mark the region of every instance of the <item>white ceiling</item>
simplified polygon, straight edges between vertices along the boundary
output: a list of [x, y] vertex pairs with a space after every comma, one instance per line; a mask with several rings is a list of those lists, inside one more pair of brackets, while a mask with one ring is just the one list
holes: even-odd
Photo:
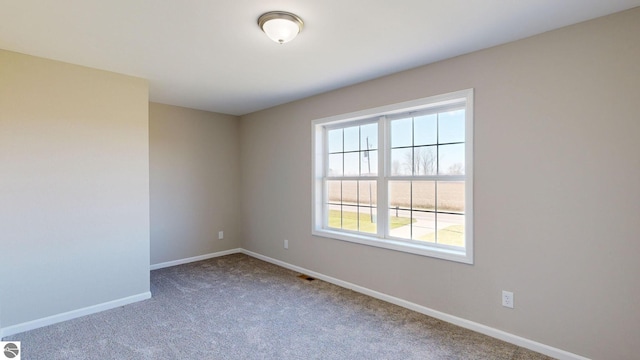
[[[241, 115], [345, 86], [522, 38], [597, 17], [639, 6], [639, 0], [296, 0], [0, 0], [0, 48], [145, 78], [149, 80], [151, 101], [237, 115]], [[262, 13], [274, 10], [292, 11], [304, 20], [305, 26], [298, 38], [284, 45], [275, 44], [261, 32], [256, 23]]]

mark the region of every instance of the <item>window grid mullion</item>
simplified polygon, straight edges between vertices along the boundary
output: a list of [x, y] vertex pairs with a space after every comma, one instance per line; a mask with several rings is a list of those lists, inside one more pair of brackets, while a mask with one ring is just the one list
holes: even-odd
[[[361, 128], [359, 125], [358, 130], [358, 175], [361, 176], [362, 174], [362, 164], [361, 155], [362, 157], [361, 148]], [[359, 197], [359, 192], [358, 195]]]
[[435, 227], [434, 238], [435, 243], [437, 244], [439, 243], [438, 238], [438, 188], [439, 182], [435, 180], [435, 187], [434, 185], [435, 190], [434, 201], [435, 201], [434, 206], [435, 211], [434, 218], [434, 223]]
[[440, 149], [439, 134], [440, 116], [439, 112], [437, 115], [436, 113], [436, 163], [436, 174], [440, 174], [440, 163], [439, 158], [440, 160], [439, 153]]
[[[322, 195], [323, 202], [322, 217], [322, 225], [325, 229], [329, 227], [329, 218], [330, 208], [328, 204], [329, 202], [329, 186], [327, 176], [328, 178], [329, 160], [329, 152], [324, 150], [322, 155], [323, 161], [323, 165], [322, 169], [323, 173], [323, 177], [322, 184], [323, 182]], [[323, 127], [322, 130], [323, 131], [322, 136], [323, 149], [329, 149], [329, 145], [328, 134], [329, 130], [325, 127]]]
[[411, 117], [411, 146], [412, 158], [411, 156], [412, 162], [412, 176], [416, 176], [416, 162], [415, 141], [415, 118]]
[[356, 228], [359, 233], [360, 231], [360, 185], [360, 181], [356, 181]]
[[416, 162], [415, 139], [415, 119], [413, 116], [411, 119], [411, 142], [412, 148], [411, 146], [412, 156], [412, 179], [410, 182], [410, 210], [409, 215], [410, 234], [409, 238], [413, 240], [413, 236], [414, 230], [413, 221], [413, 179], [416, 175], [416, 166], [417, 162]]
[[[437, 180], [435, 182], [434, 207], [435, 211], [434, 220], [434, 227], [435, 225], [434, 234], [434, 240], [437, 245], [439, 243], [438, 236], [438, 230], [439, 226], [438, 221], [438, 186], [439, 184]], [[438, 112], [436, 115], [436, 144], [437, 142], [436, 151], [436, 174], [440, 175], [440, 158], [439, 153], [440, 149], [439, 132], [440, 119], [440, 115]]]
[[391, 176], [389, 177], [391, 180], [400, 181], [423, 180], [421, 181], [441, 181], [445, 182], [449, 181], [453, 182], [454, 181], [466, 181], [466, 175], [423, 175], [421, 176]]
[[411, 181], [410, 184], [410, 205], [409, 209], [410, 221], [409, 226], [410, 224], [410, 234], [409, 238], [413, 240], [413, 214], [413, 181]]
[[329, 180], [351, 181], [356, 181], [360, 180], [364, 181], [369, 180], [376, 180], [377, 178], [378, 177], [368, 176], [330, 176], [332, 177], [327, 176], [326, 179]]
[[387, 174], [389, 170], [388, 164], [390, 160], [390, 133], [388, 124], [388, 120], [385, 116], [381, 116], [378, 120], [378, 149], [383, 151], [378, 153], [378, 171], [377, 204], [377, 234], [379, 238], [387, 238], [389, 231], [388, 192], [388, 187]]
[[344, 136], [344, 129], [341, 130], [342, 134], [342, 150], [341, 154], [342, 158], [342, 174], [344, 177], [345, 171], [345, 155]]
[[[358, 179], [356, 182], [356, 208], [355, 206], [356, 212], [355, 216], [356, 218], [356, 228], [358, 232], [361, 232], [360, 223], [360, 182]], [[361, 152], [360, 154], [361, 146], [361, 126], [358, 126], [358, 144], [357, 149], [359, 150], [358, 155], [358, 175], [361, 176], [362, 174], [362, 169]]]

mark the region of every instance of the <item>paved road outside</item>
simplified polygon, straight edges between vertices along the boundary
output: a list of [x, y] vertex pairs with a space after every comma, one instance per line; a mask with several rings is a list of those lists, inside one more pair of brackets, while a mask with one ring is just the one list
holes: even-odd
[[[454, 225], [460, 225], [464, 226], [464, 216], [451, 214], [419, 212], [415, 211], [411, 212], [404, 210], [390, 210], [390, 215], [407, 218], [411, 217], [417, 221], [397, 228], [390, 230], [390, 236], [407, 239], [423, 240], [423, 237], [436, 232], [436, 216], [438, 221], [438, 231]], [[341, 210], [340, 205], [329, 205], [329, 210]], [[357, 209], [354, 205], [353, 209], [354, 213]], [[368, 211], [364, 210], [365, 214]]]

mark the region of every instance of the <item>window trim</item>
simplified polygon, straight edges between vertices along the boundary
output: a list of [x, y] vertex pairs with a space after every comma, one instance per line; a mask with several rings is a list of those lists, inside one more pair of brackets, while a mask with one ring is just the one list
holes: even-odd
[[[311, 128], [312, 138], [312, 235], [425, 256], [469, 264], [474, 264], [473, 217], [473, 102], [474, 88], [458, 91], [344, 114], [313, 120]], [[389, 161], [389, 119], [378, 120], [382, 117], [392, 118], [396, 115], [412, 112], [435, 111], [441, 108], [455, 106], [464, 104], [465, 112], [465, 174], [463, 179], [465, 183], [465, 247], [463, 252], [458, 248], [437, 245], [420, 244], [409, 241], [386, 237], [386, 220], [379, 223], [378, 233], [369, 235], [335, 230], [323, 227], [324, 188], [323, 183], [325, 160], [326, 139], [323, 129], [346, 123], [352, 124], [365, 123], [375, 119], [379, 124], [378, 149], [378, 176], [369, 178], [378, 180], [378, 217], [384, 219], [388, 217], [387, 197], [389, 180], [398, 179], [390, 176]]]

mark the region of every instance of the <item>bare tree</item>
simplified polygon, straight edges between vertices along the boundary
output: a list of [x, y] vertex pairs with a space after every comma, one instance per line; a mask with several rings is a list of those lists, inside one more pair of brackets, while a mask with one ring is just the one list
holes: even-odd
[[399, 175], [400, 173], [401, 164], [399, 160], [394, 160], [392, 163], [392, 174], [395, 175]]
[[452, 175], [462, 175], [464, 170], [463, 165], [462, 163], [455, 163], [448, 168], [448, 173]]
[[417, 163], [416, 170], [416, 174], [423, 175], [434, 174], [436, 169], [436, 156], [432, 148], [417, 148], [414, 150], [415, 156], [415, 162]]
[[434, 174], [436, 171], [436, 156], [434, 151], [432, 148], [422, 147], [413, 148], [413, 155], [410, 148], [404, 155], [404, 160], [403, 165], [409, 175], [413, 169], [413, 174], [420, 175], [425, 175]]
[[404, 160], [402, 164], [405, 171], [404, 175], [405, 174], [412, 174], [413, 166], [413, 157], [412, 150], [413, 149], [409, 148], [404, 152]]

